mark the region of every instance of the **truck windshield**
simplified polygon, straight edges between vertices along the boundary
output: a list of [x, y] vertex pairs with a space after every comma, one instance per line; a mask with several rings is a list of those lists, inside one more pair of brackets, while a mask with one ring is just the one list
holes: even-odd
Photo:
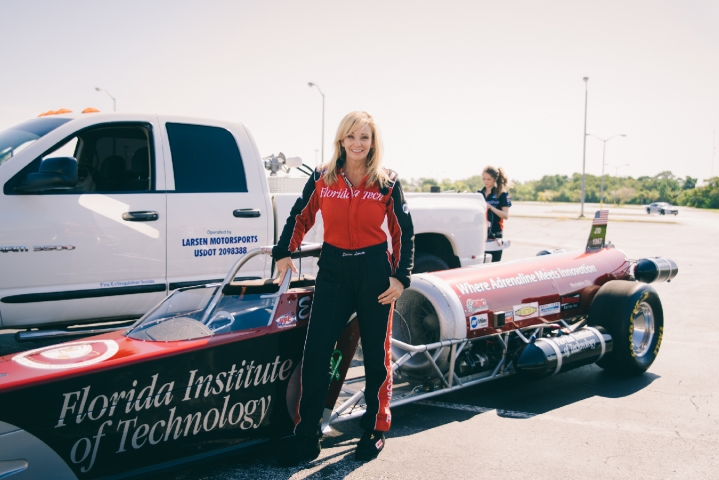
[[71, 120], [68, 118], [37, 118], [15, 126], [0, 133], [0, 166], [24, 149], [48, 133]]
[[218, 334], [265, 327], [269, 324], [276, 297], [257, 294], [233, 295], [223, 295], [210, 317], [203, 321], [204, 314], [212, 297], [220, 286], [214, 285], [191, 287], [178, 290], [168, 297], [155, 309], [139, 320], [127, 334], [130, 338], [148, 341], [171, 341], [188, 340], [211, 336]]

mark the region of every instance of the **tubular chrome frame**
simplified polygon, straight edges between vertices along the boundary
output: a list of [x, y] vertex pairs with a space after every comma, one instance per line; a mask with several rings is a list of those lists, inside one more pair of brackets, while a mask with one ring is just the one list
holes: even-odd
[[[433, 397], [471, 386], [514, 375], [516, 372], [508, 350], [508, 341], [514, 335], [521, 339], [525, 344], [530, 341], [521, 331], [532, 331], [531, 335], [538, 339], [542, 334], [544, 329], [552, 323], [529, 326], [514, 330], [474, 338], [448, 339], [429, 344], [417, 345], [411, 345], [391, 338], [391, 345], [406, 352], [405, 354], [392, 364], [392, 374], [398, 371], [409, 359], [418, 354], [423, 354], [431, 364], [434, 375], [428, 380], [440, 380], [442, 388], [430, 391], [422, 391], [419, 385], [407, 394], [392, 399], [390, 406], [395, 407]], [[502, 357], [493, 370], [470, 375], [460, 378], [454, 371], [455, 362], [465, 347], [475, 342], [494, 338], [502, 344]], [[341, 422], [363, 416], [365, 409], [363, 405], [364, 395], [364, 388], [355, 393], [323, 418], [323, 430], [330, 424]], [[430, 352], [450, 346], [451, 352], [448, 372], [443, 374]], [[365, 377], [358, 377], [345, 380], [345, 385], [362, 381]]]

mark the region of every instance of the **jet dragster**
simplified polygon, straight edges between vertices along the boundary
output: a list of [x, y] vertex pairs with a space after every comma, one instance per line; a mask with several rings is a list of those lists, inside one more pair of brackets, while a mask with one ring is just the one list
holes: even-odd
[[[315, 284], [312, 277], [285, 278], [281, 285], [271, 279], [236, 280], [241, 267], [253, 257], [270, 254], [269, 246], [251, 251], [237, 262], [222, 283], [178, 289], [128, 329], [0, 357], [0, 477], [14, 480], [42, 478], [65, 479], [115, 478], [143, 474], [189, 462], [248, 449], [290, 436], [298, 393], [299, 366]], [[538, 257], [416, 275], [394, 307], [392, 344], [394, 383], [392, 407], [516, 374], [535, 380], [591, 363], [624, 374], [641, 374], [649, 368], [660, 350], [664, 321], [661, 302], [650, 282], [670, 281], [679, 272], [674, 262], [664, 258], [627, 259], [621, 251], [606, 243], [607, 214], [605, 210], [596, 214], [586, 249], [577, 252], [543, 251]], [[350, 367], [360, 338], [356, 320], [351, 316], [328, 363], [330, 386], [326, 403], [325, 426], [360, 416], [364, 409], [362, 368]], [[320, 255], [321, 245], [304, 245], [294, 258]]]

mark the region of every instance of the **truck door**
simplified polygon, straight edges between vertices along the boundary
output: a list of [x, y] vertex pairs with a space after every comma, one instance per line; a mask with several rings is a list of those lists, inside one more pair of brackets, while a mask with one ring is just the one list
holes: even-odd
[[[142, 315], [163, 298], [166, 292], [165, 269], [166, 217], [164, 171], [161, 154], [153, 147], [158, 125], [156, 121], [103, 123], [84, 128], [65, 138], [37, 158], [29, 159], [27, 165], [3, 184], [3, 224], [0, 234], [0, 244], [22, 245], [26, 250], [11, 254], [3, 254], [0, 260], [0, 306], [4, 328], [79, 320], [128, 318]], [[37, 172], [43, 159], [61, 156], [74, 156], [78, 163], [78, 182], [74, 189], [19, 194], [14, 188], [30, 173]]]
[[[168, 253], [167, 276], [170, 289], [222, 280], [234, 263], [250, 250], [271, 243], [273, 224], [266, 179], [253, 143], [242, 126], [218, 123], [197, 124], [190, 121], [172, 121], [160, 118], [166, 134], [166, 152], [170, 152], [171, 160], [168, 164], [168, 198]], [[237, 276], [259, 278], [265, 276], [269, 266], [264, 255], [251, 260]]]

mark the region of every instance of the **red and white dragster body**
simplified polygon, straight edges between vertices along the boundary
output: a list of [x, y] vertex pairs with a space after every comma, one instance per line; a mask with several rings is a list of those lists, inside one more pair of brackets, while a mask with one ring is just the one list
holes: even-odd
[[[117, 478], [172, 467], [182, 463], [250, 448], [291, 434], [298, 389], [298, 370], [314, 288], [312, 278], [301, 278], [279, 285], [263, 280], [235, 280], [238, 270], [251, 257], [267, 253], [269, 249], [257, 249], [238, 262], [222, 283], [177, 290], [127, 331], [119, 331], [0, 358], [0, 477], [16, 479], [43, 478]], [[556, 253], [515, 261], [412, 276], [412, 284], [396, 303], [392, 338], [394, 382], [393, 407], [517, 373], [536, 379], [595, 362], [604, 368], [637, 374], [646, 371], [659, 351], [663, 330], [662, 304], [649, 282], [669, 280], [677, 274], [676, 265], [666, 259], [627, 260], [622, 252], [604, 244], [605, 224], [593, 227], [588, 251]], [[349, 368], [359, 340], [357, 324], [351, 317], [328, 364], [330, 383], [325, 420], [327, 424], [358, 417], [363, 411], [362, 373]], [[320, 247], [305, 247], [296, 256], [317, 255]]]

